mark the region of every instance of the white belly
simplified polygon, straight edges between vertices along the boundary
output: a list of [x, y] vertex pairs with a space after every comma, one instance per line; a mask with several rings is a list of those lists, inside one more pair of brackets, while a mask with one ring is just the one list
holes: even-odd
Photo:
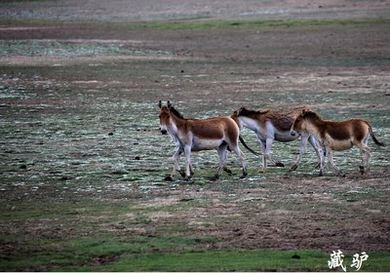
[[325, 145], [330, 147], [333, 150], [340, 151], [344, 150], [349, 149], [353, 146], [353, 144], [350, 139], [344, 140], [340, 140], [330, 139], [328, 138], [325, 144]]
[[192, 147], [192, 151], [196, 151], [205, 150], [215, 149], [220, 146], [223, 142], [223, 140], [221, 139], [206, 139], [194, 138], [193, 140]]
[[286, 131], [284, 132], [280, 131], [276, 131], [275, 134], [275, 140], [283, 142], [287, 142], [295, 140], [299, 137], [298, 134], [294, 136], [291, 135], [290, 131]]

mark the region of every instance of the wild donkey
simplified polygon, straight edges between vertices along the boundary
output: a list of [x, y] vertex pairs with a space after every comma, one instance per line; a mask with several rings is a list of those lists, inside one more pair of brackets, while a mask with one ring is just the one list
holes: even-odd
[[168, 101], [166, 106], [162, 106], [161, 100], [158, 105], [160, 109], [160, 130], [162, 134], [169, 134], [177, 146], [173, 157], [174, 165], [171, 176], [173, 178], [177, 171], [181, 172], [178, 160], [180, 155], [183, 151], [186, 158], [186, 163], [185, 178], [189, 180], [193, 173], [191, 161], [191, 151], [199, 151], [204, 150], [217, 149], [219, 157], [219, 167], [213, 179], [218, 179], [225, 165], [227, 158], [227, 150], [228, 148], [235, 153], [241, 164], [243, 175], [239, 178], [243, 178], [247, 176], [247, 167], [241, 151], [238, 144], [240, 130], [239, 127], [231, 117], [217, 117], [205, 119], [185, 119]]
[[[378, 141], [374, 135], [371, 126], [368, 121], [360, 119], [352, 119], [341, 121], [334, 121], [324, 120], [315, 112], [304, 110], [296, 119], [291, 129], [291, 134], [296, 135], [296, 132], [314, 135], [325, 147], [328, 161], [331, 165], [338, 175], [342, 174], [340, 170], [336, 166], [333, 160], [333, 150], [339, 151], [349, 149], [355, 145], [359, 148], [362, 154], [362, 164], [359, 168], [362, 175], [368, 167], [370, 155], [370, 150], [367, 145], [370, 134], [375, 143], [380, 146], [384, 146], [384, 144]], [[322, 160], [320, 164], [320, 171], [319, 175], [323, 175], [324, 160]]]
[[[237, 116], [241, 127], [241, 125], [255, 132], [260, 144], [263, 155], [263, 170], [267, 169], [267, 162], [268, 160], [279, 166], [284, 166], [282, 163], [273, 161], [271, 155], [272, 144], [274, 140], [282, 142], [289, 142], [298, 139], [298, 135], [295, 136], [291, 135], [290, 130], [296, 118], [302, 111], [306, 107], [299, 107], [284, 111], [279, 111], [269, 110], [259, 111], [249, 110], [243, 107], [236, 111], [235, 111], [233, 115]], [[313, 136], [309, 134], [303, 133], [301, 136], [300, 150], [296, 160], [290, 169], [291, 170], [296, 170], [302, 158], [302, 156], [305, 152], [307, 141], [312, 145], [316, 152], [320, 163], [323, 156], [322, 149]]]

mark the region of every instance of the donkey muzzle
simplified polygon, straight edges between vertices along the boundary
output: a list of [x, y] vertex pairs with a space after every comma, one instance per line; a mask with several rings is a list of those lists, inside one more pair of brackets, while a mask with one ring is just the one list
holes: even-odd
[[160, 130], [163, 135], [166, 135], [167, 134], [167, 130], [163, 129]]

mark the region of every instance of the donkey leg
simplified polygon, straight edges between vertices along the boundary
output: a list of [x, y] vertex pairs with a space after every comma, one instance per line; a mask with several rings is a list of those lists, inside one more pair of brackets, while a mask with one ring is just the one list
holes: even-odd
[[268, 158], [266, 154], [266, 150], [267, 144], [266, 146], [266, 141], [264, 140], [265, 141], [261, 141], [261, 145], [260, 145], [262, 149], [262, 163], [261, 172], [265, 172], [267, 168], [268, 163], [267, 160]]
[[182, 153], [183, 149], [179, 146], [178, 148], [177, 146], [175, 152], [172, 157], [173, 165], [172, 171], [171, 174], [171, 178], [175, 178], [173, 177], [177, 174], [175, 173], [178, 172], [183, 175], [181, 172], [179, 162], [180, 154]]
[[365, 171], [368, 172], [369, 172], [370, 169], [369, 164], [369, 160], [371, 156], [369, 148], [367, 146], [367, 149], [365, 151], [365, 159], [364, 157], [365, 162], [364, 167], [365, 165]]
[[219, 165], [217, 171], [217, 172], [211, 179], [211, 180], [215, 180], [219, 179], [220, 176], [224, 168], [226, 159], [227, 144], [221, 144], [217, 149], [219, 157]]
[[357, 145], [361, 152], [362, 160], [362, 164], [363, 165], [359, 166], [361, 174], [365, 174], [364, 173], [369, 171], [369, 165], [370, 153], [370, 149], [367, 145], [366, 143], [359, 143]]
[[366, 154], [365, 161], [365, 166], [367, 170], [368, 172], [369, 170], [369, 162], [371, 155], [371, 150], [368, 146], [367, 143], [368, 145], [368, 135], [364, 140], [363, 142]]
[[264, 172], [266, 171], [267, 167], [267, 158], [265, 154], [264, 153], [262, 157], [262, 161], [261, 172], [265, 173]]
[[186, 145], [184, 148], [184, 152], [186, 159], [186, 166], [185, 179], [188, 180], [191, 178], [191, 170], [192, 166], [191, 159], [191, 147], [190, 145]]
[[257, 135], [257, 138], [259, 142], [260, 146], [260, 148], [262, 156], [262, 160], [261, 171], [264, 172], [266, 168], [266, 161], [265, 154], [266, 144], [265, 140], [261, 139], [259, 135]]
[[223, 157], [224, 163], [223, 172], [224, 170], [227, 174], [231, 175], [234, 173], [227, 167], [226, 166], [227, 156], [227, 152], [229, 147], [227, 144], [224, 154], [224, 159]]
[[296, 159], [296, 160], [292, 166], [291, 165], [290, 171], [292, 171], [296, 170], [300, 162], [301, 162], [302, 156], [305, 153], [308, 139], [310, 137], [307, 135], [302, 135], [301, 137], [299, 153]]
[[325, 146], [321, 146], [324, 148], [323, 151], [321, 147], [320, 154], [320, 158], [319, 167], [320, 169], [319, 176], [323, 176], [324, 174], [324, 170], [328, 163], [330, 163], [326, 161], [326, 160], [328, 156], [327, 147]]
[[268, 166], [268, 160], [272, 162], [271, 156], [272, 148], [273, 139], [271, 138], [267, 138], [266, 140], [264, 154], [264, 168], [267, 168]]
[[368, 172], [369, 170], [369, 161], [371, 156], [370, 149], [367, 145], [365, 148], [365, 166], [367, 170]]
[[239, 177], [242, 178], [243, 178], [247, 176], [247, 164], [244, 158], [243, 154], [240, 149], [238, 145], [238, 143], [232, 150], [234, 151], [239, 161], [242, 166], [242, 170], [243, 174]]
[[333, 157], [333, 150], [329, 148], [327, 148], [327, 154], [329, 163], [333, 169], [336, 173], [337, 175], [342, 176], [343, 174], [337, 167], [334, 162]]
[[323, 164], [323, 158], [325, 155], [325, 150], [322, 149], [322, 147], [314, 137], [310, 135], [308, 139], [309, 142], [314, 149], [317, 155], [318, 160], [318, 164], [317, 164], [316, 168], [322, 168], [321, 164]]
[[[324, 172], [324, 169], [326, 165], [326, 158], [325, 156], [321, 156], [320, 159], [319, 167], [320, 169], [319, 176], [323, 176]], [[324, 149], [324, 150], [324, 155], [326, 152], [325, 153], [326, 149]]]
[[[284, 165], [283, 163], [279, 161], [275, 161], [272, 157], [272, 146], [274, 139], [273, 137], [269, 137], [266, 139], [266, 143], [264, 155], [267, 162], [268, 161], [272, 162], [275, 166], [280, 167], [284, 167]], [[264, 167], [267, 167], [267, 163], [266, 166]]]

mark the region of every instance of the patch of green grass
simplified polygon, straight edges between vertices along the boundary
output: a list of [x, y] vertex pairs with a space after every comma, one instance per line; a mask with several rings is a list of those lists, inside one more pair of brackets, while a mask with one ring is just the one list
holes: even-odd
[[[17, 251], [6, 253], [0, 255], [0, 271], [43, 270], [64, 269], [71, 270], [75, 268], [86, 270], [90, 270], [96, 266], [96, 261], [103, 258], [113, 260], [119, 259], [124, 255], [138, 255], [161, 251], [161, 252], [180, 251], [184, 250], [189, 251], [203, 243], [213, 240], [212, 238], [201, 239], [184, 237], [137, 237], [133, 239], [127, 239], [115, 237], [106, 237], [102, 238], [84, 238], [65, 241], [41, 240], [27, 243], [18, 246]], [[18, 245], [17, 240], [11, 244]]]
[[[108, 238], [97, 238], [79, 239], [68, 241], [41, 241], [34, 243], [40, 246], [32, 248], [27, 246], [16, 254], [0, 256], [0, 270], [5, 271], [40, 270], [49, 271], [184, 271], [282, 271], [288, 270], [311, 271], [325, 271], [329, 270], [327, 266], [330, 254], [319, 251], [311, 250], [291, 250], [287, 251], [281, 250], [202, 250], [201, 245], [206, 242], [214, 241], [213, 237], [201, 239], [184, 237], [139, 237], [131, 239]], [[387, 271], [390, 267], [390, 252], [369, 253], [369, 258], [363, 265], [361, 271]], [[352, 263], [352, 253], [347, 253], [343, 263], [348, 266]]]
[[62, 215], [62, 218], [72, 218], [82, 216], [99, 216], [103, 215], [112, 216], [113, 212], [117, 212], [117, 210], [123, 210], [123, 207], [112, 204], [104, 204], [104, 203], [92, 200], [88, 200], [88, 202], [52, 202], [49, 204], [42, 202], [20, 202], [14, 205], [12, 209], [7, 209], [7, 204], [3, 204], [3, 209], [0, 209], [0, 221], [35, 219], [37, 220], [42, 219], [58, 218], [58, 215]]
[[[316, 271], [322, 271], [329, 270], [326, 263], [329, 259], [329, 255], [323, 252], [307, 250], [289, 251], [267, 250], [224, 250], [216, 251], [211, 251], [190, 252], [178, 253], [156, 253], [144, 255], [129, 255], [121, 257], [121, 259], [111, 264], [104, 266], [104, 270], [119, 271], [275, 271], [287, 270]], [[389, 261], [390, 261], [389, 253], [374, 253], [370, 255], [371, 262], [363, 265], [362, 270], [375, 271], [388, 270]], [[93, 268], [97, 270], [102, 268]]]
[[56, 241], [50, 242], [39, 241], [34, 244], [40, 245], [40, 248], [35, 248], [34, 252], [30, 252], [29, 248], [27, 245], [20, 249], [16, 255], [1, 257], [0, 268], [1, 271], [36, 270], [50, 270], [54, 268], [60, 268], [70, 266], [89, 264], [94, 257], [98, 257], [104, 255], [118, 255], [123, 252], [130, 253], [135, 253], [139, 252], [140, 246], [136, 244], [123, 242], [111, 239], [82, 239], [65, 242]]

